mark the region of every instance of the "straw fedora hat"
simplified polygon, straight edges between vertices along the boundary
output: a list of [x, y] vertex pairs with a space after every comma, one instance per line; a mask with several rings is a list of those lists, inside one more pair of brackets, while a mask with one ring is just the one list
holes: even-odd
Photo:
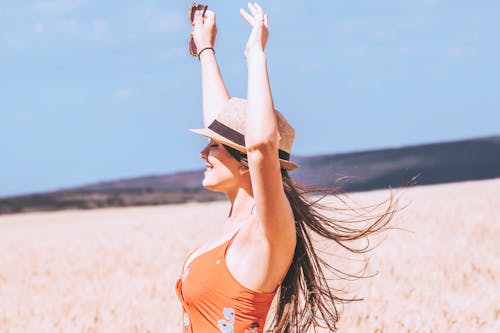
[[[208, 127], [200, 129], [189, 129], [193, 132], [205, 136], [235, 149], [241, 152], [246, 153], [245, 139], [246, 125], [247, 100], [236, 98], [231, 98], [216, 118]], [[287, 121], [281, 113], [275, 110], [278, 124], [278, 140], [279, 138], [278, 154], [281, 168], [288, 170], [293, 170], [299, 167], [297, 164], [289, 161], [291, 149], [295, 134], [295, 130]]]

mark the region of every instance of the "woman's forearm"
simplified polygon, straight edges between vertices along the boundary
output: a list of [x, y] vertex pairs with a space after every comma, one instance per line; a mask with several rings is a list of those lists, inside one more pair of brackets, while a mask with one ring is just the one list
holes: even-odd
[[278, 139], [277, 134], [277, 122], [272, 97], [267, 68], [267, 60], [263, 51], [254, 51], [247, 55], [248, 73], [248, 114], [247, 123], [246, 144], [248, 148], [255, 146], [260, 146], [263, 144], [270, 144], [276, 148]]
[[211, 123], [230, 98], [228, 91], [225, 85], [213, 50], [206, 50], [200, 54], [202, 84], [202, 101], [204, 124], [206, 127]]

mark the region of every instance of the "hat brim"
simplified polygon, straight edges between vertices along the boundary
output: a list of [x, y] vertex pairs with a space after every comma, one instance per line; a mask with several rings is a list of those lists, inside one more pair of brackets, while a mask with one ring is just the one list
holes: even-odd
[[[239, 145], [215, 132], [207, 128], [202, 128], [200, 129], [189, 129], [191, 132], [210, 138], [214, 140], [237, 150], [241, 152], [246, 153], [247, 152], [246, 147]], [[287, 160], [279, 159], [281, 168], [290, 171], [296, 169], [300, 166], [296, 164]]]

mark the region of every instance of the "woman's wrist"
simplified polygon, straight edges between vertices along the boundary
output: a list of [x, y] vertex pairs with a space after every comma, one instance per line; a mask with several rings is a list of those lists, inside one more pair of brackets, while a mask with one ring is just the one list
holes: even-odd
[[254, 63], [258, 63], [266, 60], [266, 56], [263, 50], [255, 50], [245, 53], [245, 57], [248, 65], [250, 65]]
[[207, 46], [199, 49], [197, 56], [201, 60], [202, 55], [212, 53], [215, 55], [215, 51], [213, 47], [214, 46]]

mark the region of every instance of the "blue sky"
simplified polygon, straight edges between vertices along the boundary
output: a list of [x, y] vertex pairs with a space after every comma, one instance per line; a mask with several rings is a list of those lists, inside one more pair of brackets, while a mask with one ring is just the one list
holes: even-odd
[[[2, 0], [0, 7], [0, 196], [49, 190], [98, 181], [202, 168], [198, 153], [206, 141], [186, 130], [202, 126], [199, 62], [187, 53], [189, 28], [186, 11], [191, 1], [137, 1], [51, 0], [22, 1]], [[365, 150], [500, 134], [500, 2], [496, 0], [399, 0], [287, 1], [276, 0], [260, 2], [270, 15], [270, 38], [267, 50], [275, 105], [296, 128], [297, 134], [292, 156]], [[245, 1], [211, 1], [208, 6], [216, 11], [219, 32], [215, 49], [231, 95], [241, 97], [246, 95], [246, 70], [243, 52], [249, 28], [239, 15], [239, 8], [247, 5]]]

